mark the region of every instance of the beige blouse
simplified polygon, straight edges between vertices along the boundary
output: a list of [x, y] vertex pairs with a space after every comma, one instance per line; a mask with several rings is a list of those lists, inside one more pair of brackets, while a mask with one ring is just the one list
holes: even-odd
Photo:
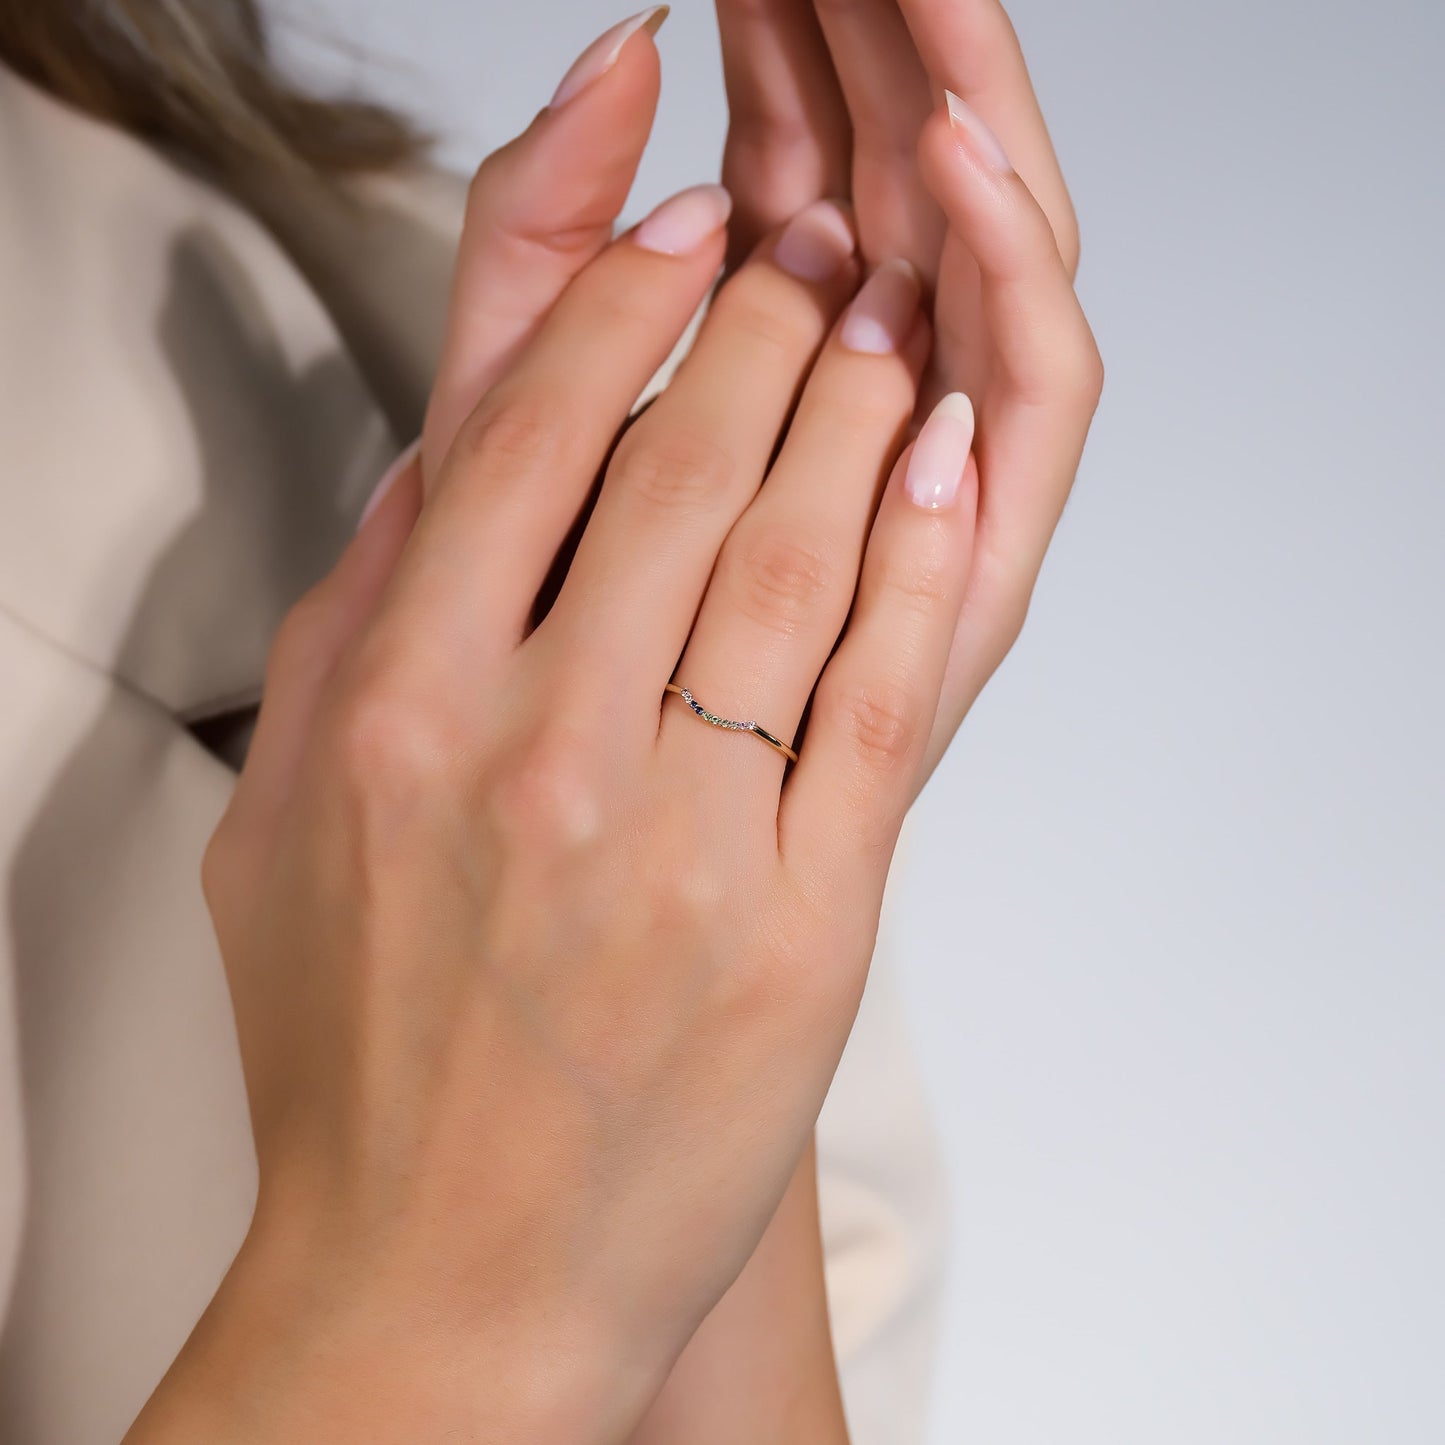
[[[0, 66], [0, 1279], [0, 1439], [10, 1445], [98, 1445], [118, 1439], [190, 1330], [244, 1233], [255, 1193], [255, 1164], [226, 988], [198, 884], [198, 858], [231, 788], [233, 775], [184, 726], [256, 698], [271, 632], [293, 598], [332, 563], [377, 476], [419, 424], [440, 332], [464, 186], [430, 172], [360, 185], [349, 208], [303, 192], [251, 196], [249, 210], [136, 140], [70, 111]], [[943, 1200], [930, 1133], [887, 971], [879, 966], [819, 1128], [820, 1167], [831, 1304], [857, 1445], [903, 1445], [921, 1438], [939, 1276]]]

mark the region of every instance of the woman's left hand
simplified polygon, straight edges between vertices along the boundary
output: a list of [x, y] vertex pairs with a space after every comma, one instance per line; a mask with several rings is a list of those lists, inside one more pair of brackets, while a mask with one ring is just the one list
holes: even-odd
[[[971, 554], [970, 404], [942, 402], [905, 463], [894, 465], [929, 345], [917, 282], [905, 262], [880, 268], [857, 294], [853, 236], [837, 208], [813, 206], [763, 245], [720, 293], [673, 385], [605, 460], [632, 402], [675, 343], [722, 262], [725, 198], [711, 188], [676, 198], [586, 267], [452, 442], [420, 520], [417, 470], [381, 504], [332, 574], [297, 606], [277, 642], [251, 756], [207, 855], [206, 886], [233, 993], [260, 1168], [256, 1222], [213, 1306], [133, 1435], [133, 1440], [433, 1436], [616, 1441], [640, 1421], [686, 1341], [751, 1255], [802, 1152], [857, 1007], [894, 840], [922, 760]], [[813, 720], [791, 775], [763, 742], [705, 726], [666, 691], [675, 672], [711, 704], [793, 736], [812, 697]], [[534, 627], [532, 606], [599, 468], [606, 477], [554, 606]]]
[[932, 289], [936, 351], [921, 396], [921, 413], [946, 390], [965, 391], [976, 403], [979, 480], [976, 553], [930, 751], [930, 772], [981, 690], [1019, 636], [1042, 561], [1069, 494], [1104, 379], [1098, 350], [1073, 288], [1080, 253], [1076, 217], [1012, 24], [999, 0], [716, 0], [731, 115], [723, 178], [735, 200], [734, 251], [744, 254], [757, 234], [821, 195], [852, 199], [864, 258], [906, 255]]

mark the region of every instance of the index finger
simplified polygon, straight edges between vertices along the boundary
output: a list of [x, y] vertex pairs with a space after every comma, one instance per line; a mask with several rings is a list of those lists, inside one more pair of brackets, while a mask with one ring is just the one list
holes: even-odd
[[938, 90], [950, 90], [963, 97], [1001, 137], [1014, 164], [1048, 218], [1070, 278], [1077, 272], [1080, 242], [1075, 211], [1033, 84], [1016, 30], [1000, 0], [897, 0], [929, 74]]
[[469, 677], [486, 658], [510, 652], [525, 636], [536, 598], [626, 416], [686, 329], [716, 276], [721, 261], [729, 200], [722, 187], [703, 186], [679, 193], [600, 254], [571, 282], [507, 373], [465, 419], [448, 453], [373, 631], [403, 642], [407, 651], [455, 673], [459, 655]]
[[613, 226], [625, 203], [652, 127], [660, 83], [660, 61], [651, 39], [667, 10], [663, 5], [633, 15], [595, 41], [572, 68], [554, 100], [520, 136], [485, 159], [470, 185], [452, 287], [447, 326], [423, 430], [423, 471], [428, 493], [463, 420], [536, 332], [546, 314], [573, 277], [612, 240]]

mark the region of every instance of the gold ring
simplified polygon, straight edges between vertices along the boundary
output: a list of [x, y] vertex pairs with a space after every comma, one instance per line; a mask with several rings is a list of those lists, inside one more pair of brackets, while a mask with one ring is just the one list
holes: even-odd
[[793, 762], [798, 762], [798, 754], [789, 746], [755, 722], [730, 720], [711, 713], [699, 703], [688, 689], [670, 681], [665, 687], [665, 691], [679, 695], [696, 715], [715, 727], [752, 733], [773, 749]]

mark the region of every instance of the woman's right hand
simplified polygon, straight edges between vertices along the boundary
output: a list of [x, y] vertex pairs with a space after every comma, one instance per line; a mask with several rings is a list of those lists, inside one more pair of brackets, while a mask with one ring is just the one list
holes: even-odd
[[[808, 209], [723, 287], [679, 376], [618, 445], [555, 605], [533, 629], [532, 606], [636, 397], [686, 326], [724, 257], [725, 196], [707, 187], [675, 199], [585, 267], [457, 433], [423, 509], [415, 470], [384, 499], [332, 575], [298, 606], [277, 643], [251, 757], [206, 859], [205, 882], [233, 993], [261, 1173], [254, 1226], [230, 1274], [131, 1439], [413, 1438], [620, 1441], [636, 1424], [694, 1329], [750, 1257], [802, 1152], [850, 1027], [870, 959], [890, 854], [924, 760], [971, 553], [976, 498], [968, 404], [951, 398], [895, 469], [930, 339], [910, 268], [883, 266], [861, 290], [847, 218], [827, 204]], [[748, 733], [710, 728], [663, 688], [675, 673], [709, 706], [792, 738], [813, 701], [796, 767]]]

